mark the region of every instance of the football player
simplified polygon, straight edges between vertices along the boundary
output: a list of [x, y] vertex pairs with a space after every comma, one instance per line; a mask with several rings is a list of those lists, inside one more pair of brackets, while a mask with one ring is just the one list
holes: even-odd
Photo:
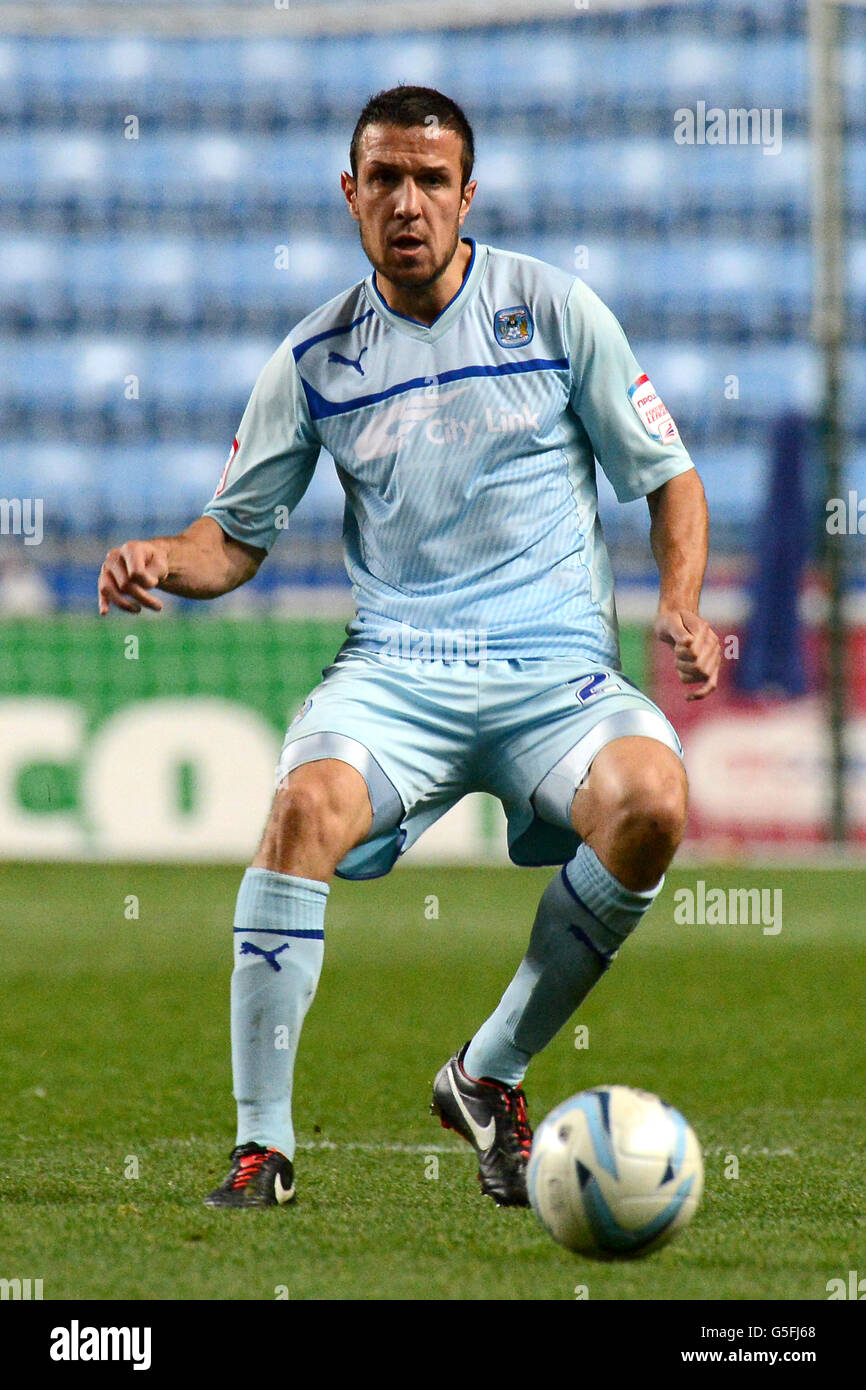
[[433, 1109], [477, 1150], [482, 1189], [502, 1205], [524, 1205], [531, 1132], [522, 1084], [528, 1065], [574, 1013], [653, 903], [685, 827], [687, 787], [678, 737], [661, 711], [621, 673], [612, 574], [597, 512], [596, 463], [624, 502], [646, 496], [660, 587], [654, 637], [667, 645], [689, 699], [704, 699], [717, 685], [719, 640], [698, 611], [707, 554], [707, 510], [702, 485], [674, 424], [612, 314], [578, 277], [541, 261], [479, 243], [461, 233], [476, 193], [473, 132], [460, 106], [432, 88], [401, 87], [373, 96], [358, 118], [341, 187], [372, 271], [303, 320], [275, 352], [256, 382], [214, 498], [179, 536], [127, 542], [107, 555], [99, 579], [99, 610], [161, 608], [155, 589], [197, 598], [215, 598], [252, 578], [309, 483], [322, 447], [332, 454], [345, 495], [345, 557], [357, 608], [346, 642], [289, 729], [277, 769], [273, 805], [260, 847], [241, 882], [234, 921], [235, 962], [231, 991], [232, 1059], [238, 1126], [229, 1174], [206, 1199], [209, 1206], [252, 1208], [289, 1203], [295, 1195], [291, 1081], [302, 1025], [320, 976], [329, 885], [334, 874], [359, 879], [385, 874], [421, 833], [469, 791], [489, 791], [505, 806], [510, 857], [517, 864], [558, 866], [538, 906], [525, 957], [492, 1012], [434, 1078]]

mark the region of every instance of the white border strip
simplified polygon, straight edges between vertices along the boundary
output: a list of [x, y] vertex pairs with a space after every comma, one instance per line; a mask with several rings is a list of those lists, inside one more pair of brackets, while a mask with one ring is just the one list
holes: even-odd
[[259, 0], [259, 4], [132, 5], [92, 3], [72, 6], [26, 3], [4, 3], [0, 8], [0, 34], [69, 37], [135, 34], [159, 37], [305, 37], [489, 27], [539, 20], [575, 19], [594, 14], [658, 8], [664, 4], [695, 5], [698, 0], [586, 0], [586, 7], [571, 0], [439, 0], [379, 0], [376, 4], [350, 2], [343, 5], [321, 5], [287, 0], [286, 8], [277, 8], [275, 0]]

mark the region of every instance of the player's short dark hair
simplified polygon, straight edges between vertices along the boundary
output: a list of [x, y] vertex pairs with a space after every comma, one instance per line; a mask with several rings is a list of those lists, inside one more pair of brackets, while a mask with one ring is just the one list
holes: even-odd
[[474, 137], [472, 128], [463, 110], [455, 101], [435, 89], [419, 86], [399, 85], [393, 88], [378, 92], [368, 100], [357, 121], [350, 144], [350, 164], [353, 177], [357, 178], [357, 166], [359, 142], [364, 129], [371, 124], [388, 124], [406, 128], [417, 126], [430, 127], [432, 116], [439, 127], [455, 131], [462, 138], [462, 176], [461, 187], [465, 188], [471, 176], [475, 158]]

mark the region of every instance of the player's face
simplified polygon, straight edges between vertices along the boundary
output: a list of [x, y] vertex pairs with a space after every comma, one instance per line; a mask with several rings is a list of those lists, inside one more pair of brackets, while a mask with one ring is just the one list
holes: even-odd
[[357, 180], [344, 173], [343, 186], [353, 217], [359, 222], [362, 247], [377, 272], [405, 291], [424, 291], [445, 273], [458, 250], [460, 230], [474, 195], [474, 180], [461, 189], [462, 138], [452, 130], [423, 126], [407, 128], [372, 123], [364, 129], [358, 147]]

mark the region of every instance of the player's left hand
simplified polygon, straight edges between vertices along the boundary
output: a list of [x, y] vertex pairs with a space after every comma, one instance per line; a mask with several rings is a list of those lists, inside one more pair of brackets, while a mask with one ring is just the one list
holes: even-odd
[[721, 648], [718, 636], [705, 620], [697, 614], [686, 610], [659, 612], [654, 623], [654, 633], [657, 638], [674, 649], [675, 661], [680, 680], [683, 684], [699, 687], [690, 691], [686, 698], [690, 701], [702, 699], [716, 689], [721, 662]]

